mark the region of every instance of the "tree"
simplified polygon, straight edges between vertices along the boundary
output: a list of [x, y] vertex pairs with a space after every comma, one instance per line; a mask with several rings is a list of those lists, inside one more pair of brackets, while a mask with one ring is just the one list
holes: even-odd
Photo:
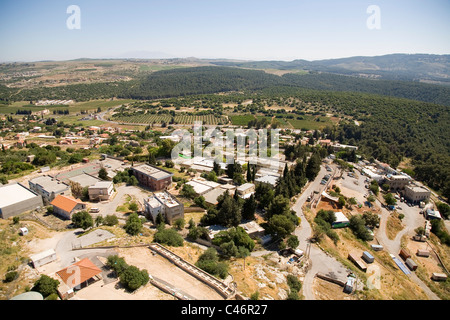
[[174, 227], [179, 230], [182, 230], [184, 228], [185, 224], [185, 220], [183, 218], [179, 218], [174, 221]]
[[380, 222], [380, 218], [377, 214], [369, 212], [364, 212], [362, 217], [364, 220], [366, 226], [372, 229], [378, 226]]
[[137, 235], [141, 232], [142, 228], [142, 222], [137, 213], [136, 212], [132, 212], [134, 213], [131, 213], [127, 220], [125, 225], [124, 228], [127, 233], [131, 235]]
[[135, 202], [131, 202], [129, 205], [129, 209], [134, 212], [137, 212], [139, 208], [137, 203]]
[[96, 227], [98, 227], [104, 223], [104, 218], [100, 215], [95, 218], [95, 223]]
[[295, 229], [295, 226], [293, 222], [289, 218], [284, 215], [273, 215], [268, 222], [266, 231], [278, 239], [283, 239], [288, 235], [292, 233]]
[[287, 241], [287, 245], [291, 248], [294, 249], [298, 247], [299, 243], [298, 237], [294, 235], [293, 235], [289, 236], [289, 237]]
[[35, 282], [33, 287], [30, 291], [36, 291], [42, 294], [43, 297], [45, 298], [49, 296], [54, 293], [58, 294], [57, 293], [57, 289], [60, 283], [59, 281], [50, 277], [46, 275], [41, 275], [39, 279]]
[[387, 205], [395, 205], [397, 202], [393, 195], [391, 193], [387, 193], [389, 194], [384, 195], [384, 199]]
[[306, 178], [311, 181], [315, 179], [320, 171], [321, 159], [318, 153], [314, 151], [307, 163], [307, 165], [305, 171]]
[[74, 214], [73, 213], [72, 220], [73, 224], [78, 228], [83, 228], [81, 229], [86, 230], [94, 225], [94, 222], [92, 216], [86, 211], [81, 211]]
[[182, 189], [180, 193], [181, 196], [191, 199], [193, 199], [195, 198], [197, 194], [192, 186], [188, 184], [184, 184]]
[[378, 196], [379, 192], [379, 186], [377, 181], [376, 180], [372, 180], [370, 185], [369, 187], [370, 191], [371, 191], [376, 195], [374, 196]]
[[227, 190], [224, 195], [223, 199], [219, 205], [220, 207], [217, 213], [217, 222], [222, 225], [227, 227], [238, 226], [241, 221], [241, 214], [239, 206], [233, 198], [229, 194]]
[[227, 278], [228, 272], [228, 266], [226, 263], [220, 262], [217, 254], [217, 250], [213, 248], [208, 248], [198, 259], [195, 265], [201, 269], [213, 275], [218, 276], [223, 279]]
[[98, 175], [100, 179], [104, 180], [108, 180], [108, 174], [105, 168], [101, 168], [99, 171]]
[[148, 283], [149, 279], [148, 271], [144, 270], [139, 270], [137, 267], [133, 266], [129, 266], [121, 273], [120, 278], [121, 283], [123, 283], [130, 291], [134, 291]]
[[364, 241], [368, 241], [372, 240], [372, 237], [369, 232], [366, 228], [364, 219], [360, 216], [359, 215], [355, 215], [350, 218], [350, 222], [349, 226], [351, 230], [352, 230], [356, 237]]
[[257, 204], [256, 199], [255, 201], [255, 196], [252, 194], [249, 198], [245, 199], [242, 209], [242, 218], [245, 220], [253, 220], [255, 219], [255, 215]]
[[274, 215], [289, 215], [290, 213], [290, 206], [289, 199], [284, 197], [283, 195], [277, 195], [270, 203], [267, 212], [267, 216], [269, 219]]
[[450, 213], [450, 206], [444, 203], [440, 202], [436, 204], [437, 208], [440, 213], [445, 219], [449, 219]]

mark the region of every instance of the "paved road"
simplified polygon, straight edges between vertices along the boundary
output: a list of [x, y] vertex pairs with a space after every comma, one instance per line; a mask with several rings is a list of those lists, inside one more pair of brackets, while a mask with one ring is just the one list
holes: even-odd
[[[305, 276], [305, 278], [302, 286], [303, 294], [306, 300], [315, 300], [315, 296], [312, 289], [313, 281], [316, 273], [330, 274], [341, 280], [345, 281], [349, 272], [349, 270], [334, 258], [323, 251], [316, 244], [311, 244], [310, 249], [309, 256], [311, 263], [311, 267]], [[306, 253], [307, 248], [312, 232], [312, 228], [303, 213], [302, 208], [308, 196], [315, 190], [319, 190], [319, 196], [325, 186], [321, 185], [320, 183], [324, 175], [328, 173], [322, 165], [321, 169], [317, 178], [312, 182], [308, 186], [298, 199], [293, 207], [293, 209], [301, 219], [301, 225], [293, 232], [298, 238], [300, 243], [299, 248]]]

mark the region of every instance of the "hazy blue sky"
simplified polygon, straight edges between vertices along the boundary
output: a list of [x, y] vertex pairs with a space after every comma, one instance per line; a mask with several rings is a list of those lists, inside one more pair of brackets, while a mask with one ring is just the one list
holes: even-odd
[[[314, 60], [362, 55], [371, 56], [393, 53], [419, 53], [450, 54], [450, 0], [387, 0], [349, 0], [345, 1], [317, 0], [313, 1], [285, 0], [272, 1], [260, 0], [195, 0], [169, 0], [161, 1], [129, 0], [125, 1], [111, 0], [0, 0], [0, 61], [66, 60], [84, 57], [93, 58], [111, 58], [129, 56], [142, 56], [143, 52], [162, 52], [175, 57], [226, 58], [262, 60], [290, 60], [299, 59]], [[80, 30], [70, 30], [65, 24], [70, 15], [66, 11], [70, 4], [80, 7]], [[380, 29], [369, 29], [366, 22], [371, 15], [366, 10], [371, 4], [380, 7]]]

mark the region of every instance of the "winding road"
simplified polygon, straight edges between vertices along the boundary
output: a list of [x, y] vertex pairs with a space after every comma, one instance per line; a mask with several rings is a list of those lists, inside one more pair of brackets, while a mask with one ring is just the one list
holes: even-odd
[[300, 243], [299, 248], [305, 252], [305, 254], [309, 252], [309, 257], [311, 264], [310, 268], [306, 274], [303, 282], [302, 289], [305, 300], [316, 300], [312, 287], [314, 278], [317, 273], [327, 274], [335, 277], [340, 280], [345, 281], [350, 271], [333, 257], [323, 251], [315, 244], [310, 243], [309, 239], [312, 237], [312, 229], [303, 212], [302, 208], [310, 194], [315, 190], [319, 190], [319, 197], [325, 186], [320, 184], [323, 176], [327, 174], [325, 167], [321, 165], [321, 169], [316, 179], [310, 183], [297, 200], [292, 209], [297, 213], [297, 216], [301, 218], [301, 223], [299, 227], [297, 227], [294, 233], [298, 238]]

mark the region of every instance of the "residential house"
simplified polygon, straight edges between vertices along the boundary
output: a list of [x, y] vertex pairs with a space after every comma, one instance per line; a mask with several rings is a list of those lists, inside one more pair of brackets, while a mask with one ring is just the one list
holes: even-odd
[[95, 185], [88, 187], [89, 199], [92, 201], [100, 201], [109, 200], [112, 195], [114, 191], [114, 186], [112, 181], [100, 181], [95, 184]]
[[58, 215], [66, 219], [71, 219], [73, 214], [79, 211], [86, 209], [86, 204], [70, 196], [59, 195], [50, 203], [53, 207], [53, 212]]

